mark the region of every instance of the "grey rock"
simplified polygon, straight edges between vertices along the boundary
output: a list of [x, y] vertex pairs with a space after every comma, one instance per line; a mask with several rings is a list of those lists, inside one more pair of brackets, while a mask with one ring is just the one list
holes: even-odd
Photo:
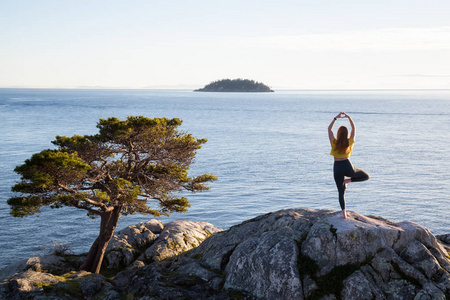
[[107, 251], [124, 249], [125, 248], [141, 247], [152, 243], [157, 238], [156, 234], [152, 232], [149, 228], [153, 228], [152, 224], [156, 222], [150, 222], [147, 228], [147, 223], [140, 223], [136, 225], [132, 225], [125, 228], [121, 230], [116, 232], [113, 236], [107, 247]]
[[126, 266], [130, 265], [134, 262], [136, 254], [139, 252], [134, 249], [126, 248], [122, 250], [123, 257], [123, 261]]
[[137, 260], [133, 262], [128, 268], [129, 269], [135, 269], [140, 268], [146, 265], [145, 264], [143, 261]]
[[63, 296], [52, 296], [42, 295], [38, 295], [33, 298], [33, 300], [67, 300], [67, 297]]
[[105, 255], [105, 262], [107, 267], [110, 268], [117, 268], [122, 264], [124, 256], [121, 251], [111, 251], [106, 254]]
[[129, 226], [115, 233], [108, 245], [105, 256], [106, 266], [109, 268], [117, 268], [121, 266], [128, 266], [132, 264], [136, 257], [141, 253], [137, 250], [151, 244], [158, 238], [149, 228], [159, 231], [159, 221], [155, 220], [152, 220], [146, 223], [140, 223], [136, 225]]
[[106, 292], [102, 296], [102, 300], [118, 300], [122, 299], [121, 294], [114, 290], [110, 290]]
[[198, 246], [205, 239], [211, 235], [222, 230], [209, 223], [203, 222], [196, 222], [179, 220], [168, 223], [160, 234], [160, 235], [153, 245], [145, 251], [145, 257], [147, 261], [158, 261], [166, 258], [175, 256], [186, 251]]
[[395, 280], [390, 280], [386, 285], [386, 289], [385, 287], [384, 292], [387, 296], [387, 299], [399, 299], [397, 300], [406, 299], [414, 299], [417, 293], [417, 292], [414, 286], [406, 280], [404, 279], [393, 279]]
[[59, 274], [70, 271], [66, 261], [63, 257], [52, 255], [47, 255], [45, 256], [37, 256], [22, 260], [14, 264], [8, 266], [0, 270], [0, 282], [15, 275], [22, 273], [28, 270], [32, 270], [38, 272], [45, 272], [55, 274]]
[[[78, 282], [81, 295], [86, 298], [120, 299], [132, 294], [137, 299], [316, 299], [391, 299], [398, 300], [443, 299], [450, 294], [450, 257], [445, 244], [435, 237], [424, 227], [411, 222], [395, 223], [381, 217], [361, 215], [355, 212], [349, 212], [350, 218], [343, 220], [340, 213], [327, 210], [289, 209], [263, 215], [223, 231], [208, 223], [184, 221], [172, 222], [163, 227], [157, 222], [141, 223], [118, 232], [115, 245], [111, 246], [106, 259], [110, 265], [124, 267], [124, 271], [117, 274], [111, 284], [102, 277], [85, 272], [74, 272], [64, 276], [69, 282]], [[40, 272], [49, 269], [56, 270], [65, 263], [53, 258], [47, 261], [33, 259], [21, 262], [0, 271], [0, 299], [11, 296], [24, 297], [59, 297], [67, 294], [70, 300], [78, 298], [70, 294], [69, 283], [59, 277]], [[44, 294], [36, 280], [45, 280], [54, 286], [52, 295]]]
[[338, 266], [359, 263], [373, 256], [380, 249], [392, 247], [398, 235], [399, 228], [381, 221], [369, 218], [350, 212], [350, 219], [343, 219], [339, 213], [332, 214], [327, 217], [315, 222], [302, 245], [302, 253], [306, 254], [317, 262], [321, 270], [322, 275], [328, 273], [333, 267]]
[[84, 277], [84, 278], [80, 280], [80, 284], [79, 285], [83, 295], [85, 296], [89, 296], [97, 294], [102, 288], [105, 283], [105, 279], [102, 275], [96, 274], [90, 274], [85, 276]]
[[441, 234], [443, 235], [438, 235], [435, 237], [441, 241], [441, 242], [447, 244], [445, 245], [450, 245], [450, 234]]
[[[128, 282], [130, 273], [122, 272], [117, 275], [117, 287], [113, 287], [105, 280], [103, 276], [82, 271], [70, 272], [72, 264], [68, 262], [66, 257], [51, 256], [34, 257], [24, 260], [0, 270], [0, 299], [28, 298], [30, 295], [44, 299], [50, 297], [58, 299], [62, 294], [64, 299], [76, 299], [82, 295], [87, 299], [94, 298], [94, 294], [103, 299], [118, 299], [122, 296], [118, 293]], [[136, 257], [144, 258], [143, 251], [157, 240], [162, 250], [155, 256], [171, 257], [199, 245], [205, 238], [222, 230], [210, 224], [202, 222], [177, 221], [168, 224], [167, 229], [163, 232], [164, 225], [155, 219], [148, 222], [126, 227], [116, 233], [108, 247], [103, 266], [114, 268], [126, 267], [132, 270], [143, 268], [146, 264], [141, 260], [136, 260]], [[186, 275], [199, 279], [191, 280], [192, 283], [203, 282], [203, 278], [207, 280], [217, 278], [217, 274], [206, 267], [204, 269], [199, 262], [191, 260], [192, 265], [187, 265], [180, 268]], [[170, 291], [166, 291], [164, 286], [155, 284], [156, 290], [160, 291], [162, 295], [171, 295]], [[47, 295], [42, 286], [50, 285], [53, 295]], [[175, 243], [184, 243], [182, 249], [169, 249]], [[182, 289], [174, 289], [172, 290], [181, 297], [185, 294]], [[79, 294], [68, 296], [77, 290]], [[201, 294], [193, 291], [193, 297]], [[56, 277], [52, 274], [63, 275], [65, 277]], [[71, 260], [77, 260], [75, 255]], [[79, 265], [78, 261], [73, 265]], [[176, 279], [181, 282], [182, 278]], [[218, 280], [214, 279], [217, 285]]]
[[176, 221], [169, 223], [165, 226], [159, 221], [154, 219], [147, 222], [129, 226], [124, 229], [117, 232], [108, 245], [105, 257], [105, 266], [112, 269], [117, 269], [121, 267], [132, 268], [135, 260], [151, 262], [157, 261], [177, 255], [199, 245], [207, 237], [222, 230], [209, 223], [204, 222]]
[[292, 239], [298, 241], [308, 234], [310, 228], [315, 221], [333, 212], [326, 210], [313, 210], [307, 209], [293, 210], [284, 210], [260, 216], [232, 227], [225, 232], [220, 232], [215, 234], [203, 242], [200, 247], [193, 249], [190, 253], [191, 256], [201, 256], [201, 260], [211, 268], [219, 270], [224, 269], [229, 260], [230, 256], [238, 245], [249, 239], [257, 239], [264, 233], [276, 230], [279, 228], [287, 227], [292, 229]]
[[416, 300], [419, 299], [442, 299], [442, 300], [446, 299], [446, 295], [444, 294], [442, 290], [432, 284], [426, 283], [423, 287], [423, 289], [417, 293], [414, 299]]
[[342, 298], [349, 300], [370, 300], [374, 298], [374, 296], [372, 293], [371, 283], [370, 282], [361, 271], [357, 271], [345, 279], [343, 283]]
[[291, 228], [284, 227], [275, 231], [262, 234], [259, 238], [248, 239], [238, 245], [230, 257], [229, 261], [225, 269], [226, 278], [224, 288], [232, 290], [240, 290], [252, 293], [256, 298], [271, 299], [300, 299], [303, 294], [301, 282], [299, 277], [297, 265], [298, 249], [296, 242], [291, 237], [295, 234]]
[[382, 289], [384, 284], [381, 278], [375, 270], [369, 265], [366, 265], [361, 267], [360, 271], [364, 273], [365, 277], [365, 279], [369, 281], [370, 291], [373, 295], [373, 299], [380, 300], [385, 300], [386, 298], [384, 294]]
[[211, 271], [207, 269], [203, 266], [197, 261], [193, 261], [191, 262], [183, 265], [178, 268], [177, 271], [181, 273], [193, 276], [196, 276], [205, 281], [209, 281], [213, 278], [217, 276], [217, 273]]
[[223, 279], [219, 277], [214, 277], [208, 282], [208, 286], [211, 287], [212, 290], [216, 291], [220, 291], [223, 285]]
[[305, 297], [307, 298], [311, 296], [313, 292], [317, 290], [318, 288], [317, 284], [316, 284], [312, 278], [308, 275], [307, 277], [306, 275], [302, 282], [302, 286]]
[[17, 274], [11, 279], [7, 281], [0, 283], [0, 299], [23, 299], [28, 298], [30, 294], [42, 292], [43, 291], [42, 286], [47, 285], [56, 284], [61, 281], [52, 274], [38, 272], [30, 269], [22, 273]]
[[164, 224], [160, 221], [156, 219], [152, 219], [144, 223], [144, 226], [153, 233], [156, 234], [160, 234], [164, 228]]
[[[344, 299], [412, 299], [422, 290], [429, 295], [441, 295], [438, 291], [449, 293], [449, 274], [447, 267], [449, 260], [442, 245], [426, 228], [411, 222], [395, 223], [380, 217], [367, 217], [353, 212], [349, 212], [350, 218], [345, 220], [340, 217], [340, 213], [323, 210], [284, 210], [258, 217], [231, 228], [227, 231], [218, 233], [207, 239], [200, 246], [185, 254], [226, 275], [223, 289], [245, 292], [256, 298], [281, 299], [309, 297], [313, 294], [319, 297], [341, 297], [337, 295], [325, 294], [324, 287], [317, 283], [327, 281], [329, 276], [336, 276], [336, 267], [354, 271], [350, 274], [343, 276], [343, 288], [339, 291]], [[301, 255], [310, 266], [297, 265]], [[283, 282], [291, 284], [283, 286]]]
[[425, 247], [430, 248], [434, 248], [438, 250], [441, 254], [445, 254], [445, 250], [443, 246], [435, 236], [426, 228], [416, 223], [411, 222], [407, 221], [404, 221], [397, 224], [401, 229], [399, 231], [399, 235], [398, 239], [394, 245], [393, 249], [397, 252], [402, 248], [406, 247], [413, 239], [420, 241]]

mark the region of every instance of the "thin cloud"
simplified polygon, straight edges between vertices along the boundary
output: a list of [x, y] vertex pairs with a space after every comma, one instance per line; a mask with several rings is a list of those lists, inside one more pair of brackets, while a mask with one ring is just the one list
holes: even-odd
[[362, 51], [413, 51], [436, 50], [450, 50], [450, 26], [442, 26], [444, 27], [422, 28], [394, 28], [371, 30], [357, 30], [338, 32], [308, 34], [284, 36], [273, 36], [254, 38], [238, 39], [226, 42], [240, 47], [263, 48], [267, 48], [306, 51], [343, 51], [347, 52]]
[[446, 75], [432, 74], [405, 74], [401, 75], [394, 75], [397, 77], [412, 77], [429, 78], [446, 78], [450, 77], [450, 75]]

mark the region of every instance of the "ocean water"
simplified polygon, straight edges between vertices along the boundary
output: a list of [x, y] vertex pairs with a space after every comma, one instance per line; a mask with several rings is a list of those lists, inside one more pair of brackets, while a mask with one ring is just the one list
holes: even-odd
[[[319, 208], [339, 210], [338, 197], [332, 174], [333, 159], [329, 154], [330, 148], [326, 129], [334, 116], [341, 111], [349, 112], [356, 124], [356, 142], [351, 160], [355, 166], [369, 172], [372, 178], [368, 182], [350, 184], [346, 193], [347, 209], [366, 215], [379, 215], [397, 222], [407, 220], [419, 223], [435, 234], [450, 233], [450, 154], [449, 150], [450, 124], [450, 90], [422, 91], [279, 91], [265, 94], [211, 93], [197, 93], [185, 90], [70, 90], [0, 89], [0, 268], [19, 259], [42, 253], [40, 246], [50, 247], [53, 242], [69, 243], [75, 253], [87, 252], [98, 233], [99, 221], [88, 218], [84, 211], [73, 208], [54, 209], [44, 208], [41, 214], [24, 218], [12, 218], [6, 200], [13, 195], [9, 188], [20, 179], [12, 170], [35, 152], [54, 147], [51, 143], [56, 135], [95, 134], [98, 119], [115, 116], [123, 119], [130, 115], [143, 115], [149, 117], [177, 117], [183, 120], [182, 129], [208, 141], [198, 152], [190, 174], [214, 173], [220, 179], [210, 185], [212, 190], [188, 196], [192, 205], [188, 212], [160, 218], [164, 222], [179, 219], [206, 221], [224, 229], [261, 214], [288, 208]], [[135, 215], [121, 218], [118, 229], [147, 220], [150, 216]], [[342, 119], [334, 126], [349, 125]]]

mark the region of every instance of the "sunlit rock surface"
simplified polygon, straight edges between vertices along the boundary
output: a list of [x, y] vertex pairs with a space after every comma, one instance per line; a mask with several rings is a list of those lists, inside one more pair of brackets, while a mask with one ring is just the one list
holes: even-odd
[[[0, 271], [0, 298], [45, 296], [57, 298], [64, 294], [65, 299], [89, 298], [118, 299], [123, 298], [142, 299], [448, 299], [450, 294], [450, 259], [448, 234], [436, 237], [419, 224], [406, 221], [395, 223], [381, 217], [365, 216], [349, 211], [349, 219], [342, 219], [341, 213], [328, 210], [288, 209], [260, 216], [223, 231], [205, 222], [177, 221], [164, 225], [152, 221], [152, 230], [146, 222], [118, 231], [108, 249], [107, 267], [115, 271], [114, 276], [105, 276], [74, 271], [63, 274], [54, 274], [67, 271], [66, 258], [35, 258], [8, 267]], [[78, 294], [72, 295], [69, 288], [76, 283]], [[56, 273], [45, 272], [46, 268]]]

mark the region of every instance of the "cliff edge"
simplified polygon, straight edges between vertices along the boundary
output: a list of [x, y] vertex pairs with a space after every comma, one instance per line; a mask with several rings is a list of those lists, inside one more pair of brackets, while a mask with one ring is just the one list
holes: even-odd
[[[32, 291], [32, 296], [43, 295], [58, 297], [66, 284], [61, 278], [90, 276], [88, 282], [92, 286], [97, 282], [96, 288], [83, 286], [79, 289], [85, 298], [97, 296], [108, 299], [118, 299], [125, 296], [135, 299], [245, 299], [450, 299], [450, 272], [449, 235], [435, 237], [430, 231], [416, 223], [407, 221], [395, 223], [381, 217], [365, 216], [349, 211], [350, 219], [343, 220], [339, 212], [327, 210], [297, 209], [288, 209], [260, 216], [232, 227], [224, 232], [207, 223], [188, 222], [191, 229], [189, 234], [183, 228], [184, 224], [170, 225], [170, 230], [163, 229], [159, 235], [161, 239], [156, 238], [126, 262], [130, 264], [108, 281], [103, 275], [71, 273], [55, 276], [57, 283], [46, 273], [47, 284], [42, 288]], [[27, 286], [23, 280], [32, 286], [35, 282], [23, 275], [28, 269], [5, 278], [0, 278], [0, 296], [30, 296], [30, 292], [21, 295], [17, 285]], [[122, 253], [130, 246], [113, 250]], [[130, 236], [123, 234], [122, 238], [117, 236], [117, 241]], [[204, 241], [196, 243], [202, 236], [206, 236]], [[199, 235], [198, 239], [192, 238], [191, 234]], [[66, 300], [70, 294], [66, 291]]]

